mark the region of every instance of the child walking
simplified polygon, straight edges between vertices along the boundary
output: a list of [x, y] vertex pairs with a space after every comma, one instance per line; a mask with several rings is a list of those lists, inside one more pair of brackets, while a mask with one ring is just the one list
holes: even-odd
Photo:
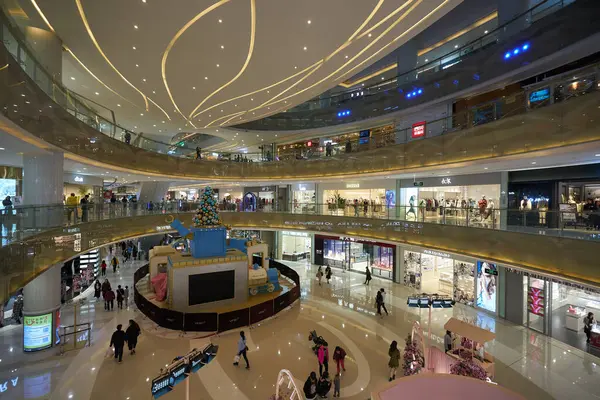
[[339, 372], [335, 375], [334, 380], [334, 392], [333, 397], [340, 397], [340, 384], [341, 384], [340, 380], [340, 376]]

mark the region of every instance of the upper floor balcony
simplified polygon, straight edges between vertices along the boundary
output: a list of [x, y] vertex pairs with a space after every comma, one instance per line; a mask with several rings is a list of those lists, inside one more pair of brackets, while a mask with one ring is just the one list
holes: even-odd
[[[187, 156], [195, 149], [186, 149], [133, 136], [127, 141], [122, 140], [124, 132], [111, 118], [107, 111], [101, 112], [54, 80], [36, 61], [34, 55], [11, 28], [7, 21], [0, 19], [4, 46], [0, 47], [0, 129], [30, 142], [37, 142], [43, 147], [54, 146], [64, 151], [68, 159], [154, 176], [206, 180], [239, 181], [245, 179], [261, 181], [338, 179], [359, 174], [386, 174], [407, 172], [498, 157], [519, 156], [527, 152], [558, 150], [565, 146], [600, 141], [600, 129], [596, 122], [599, 113], [600, 97], [596, 73], [591, 73], [579, 90], [566, 93], [554, 104], [537, 109], [530, 107], [526, 92], [518, 91], [502, 101], [502, 110], [484, 118], [473, 118], [473, 110], [468, 109], [436, 121], [427, 121], [429, 127], [439, 126], [438, 136], [413, 141], [381, 147], [375, 142], [368, 146], [354, 146], [368, 149], [360, 153], [342, 154], [324, 159], [242, 163], [206, 160], [196, 161]], [[393, 133], [398, 137], [412, 135], [409, 128]]]
[[[511, 21], [484, 35], [414, 69], [389, 79], [381, 81], [379, 76], [333, 95], [314, 99], [275, 115], [238, 125], [238, 129], [277, 131], [312, 129], [354, 123], [369, 119], [388, 121], [401, 118], [400, 111], [442, 101], [459, 98], [492, 85], [500, 87], [535, 75], [594, 53], [600, 50], [599, 29], [595, 22], [600, 16], [600, 8], [591, 1], [544, 1]], [[283, 106], [274, 102], [271, 106]]]

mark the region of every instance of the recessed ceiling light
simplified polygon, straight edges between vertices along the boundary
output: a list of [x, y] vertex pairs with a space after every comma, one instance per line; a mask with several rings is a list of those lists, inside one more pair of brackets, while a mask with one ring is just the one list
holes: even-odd
[[144, 116], [144, 114], [142, 113], [140, 113], [140, 116]]
[[270, 92], [268, 89], [267, 91], [268, 95]]
[[137, 129], [137, 126], [134, 126], [134, 129]]
[[207, 80], [209, 78], [205, 76], [205, 78], [203, 79]]
[[305, 50], [306, 52], [307, 48], [305, 45], [303, 49], [304, 50]]
[[487, 34], [488, 32], [488, 30], [486, 30], [485, 29], [484, 34]]
[[153, 90], [152, 93], [155, 94], [157, 93]]
[[153, 124], [153, 127], [156, 127], [156, 124]]
[[453, 46], [456, 48], [458, 48], [458, 45]]
[[142, 82], [146, 82], [146, 78], [141, 79], [144, 81]]
[[146, 0], [142, 0], [143, 3], [146, 3], [148, 1]]
[[95, 95], [99, 95], [99, 92], [95, 92]]
[[251, 98], [251, 101], [253, 101], [253, 98]]
[[600, 154], [595, 154], [596, 157], [600, 157]]
[[5, 148], [4, 147], [0, 147], [0, 151], [5, 150]]
[[382, 76], [381, 79], [382, 80], [386, 79]]
[[276, 137], [279, 135], [275, 134], [275, 138]]
[[221, 23], [222, 23], [222, 19], [219, 19], [218, 22]]
[[216, 64], [217, 69], [219, 67], [221, 66], [218, 64]]
[[165, 122], [163, 119], [162, 123], [164, 124]]
[[425, 62], [428, 62], [428, 59], [425, 59]]
[[131, 47], [134, 49], [132, 50], [136, 50], [136, 47], [135, 46]]
[[534, 165], [538, 163], [534, 161], [535, 162], [531, 162], [532, 165]]
[[348, 59], [348, 55], [347, 56], [346, 54], [345, 59]]
[[219, 46], [222, 48], [220, 49], [224, 49], [224, 45]]
[[372, 36], [370, 32], [368, 35], [368, 37], [371, 37]]
[[75, 77], [71, 77], [71, 80], [75, 80]]
[[136, 64], [136, 67], [139, 67], [139, 64]]
[[297, 69], [297, 66], [294, 66], [294, 69]]
[[134, 29], [138, 29], [138, 25], [134, 25]]
[[484, 170], [488, 170], [488, 167], [484, 167]]
[[193, 90], [197, 89], [195, 88], [197, 87], [193, 87]]
[[117, 107], [121, 107], [121, 105], [119, 104], [117, 104]]

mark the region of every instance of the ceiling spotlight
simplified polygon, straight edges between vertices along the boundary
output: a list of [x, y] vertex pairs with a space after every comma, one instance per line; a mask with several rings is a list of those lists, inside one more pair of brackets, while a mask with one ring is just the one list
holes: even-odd
[[156, 124], [153, 124], [153, 127], [156, 127]]
[[136, 50], [136, 46], [131, 47], [134, 49], [132, 50]]
[[138, 29], [138, 25], [134, 25], [134, 29], [138, 30], [136, 29]]
[[146, 0], [142, 0], [143, 3], [146, 3], [148, 1]]
[[531, 162], [532, 165], [534, 165], [538, 163], [534, 161], [535, 162]]
[[305, 45], [303, 49], [305, 52], [307, 49], [307, 48]]
[[205, 76], [205, 78], [203, 79], [207, 80], [209, 78]]
[[162, 123], [164, 124], [165, 122], [163, 119]]
[[71, 80], [75, 80], [75, 77], [71, 77]]
[[136, 64], [136, 67], [139, 67], [139, 64]]
[[99, 92], [95, 92], [95, 95], [99, 95]]
[[155, 94], [157, 93], [153, 90], [152, 93]]
[[221, 23], [222, 23], [222, 19], [219, 19], [218, 22]]
[[218, 64], [216, 64], [217, 69], [219, 67], [221, 66]]
[[252, 101], [253, 101], [253, 98], [249, 99]]
[[347, 56], [346, 54], [345, 59], [348, 59], [348, 55]]
[[219, 46], [222, 48], [220, 49], [224, 49], [224, 45]]
[[428, 62], [428, 59], [425, 59], [425, 62]]
[[196, 90], [196, 87], [193, 87], [193, 90]]
[[144, 81], [142, 82], [146, 82], [146, 78], [141, 79]]
[[297, 69], [297, 66], [294, 66], [294, 69]]
[[487, 34], [488, 32], [488, 30], [486, 30], [485, 29], [484, 34]]
[[144, 116], [144, 114], [142, 113], [140, 113], [140, 116]]
[[369, 32], [368, 37], [371, 37], [373, 35], [370, 33]]
[[117, 107], [121, 107], [121, 105], [119, 104], [117, 104]]
[[311, 20], [308, 20], [307, 23], [310, 24], [311, 24]]
[[455, 49], [458, 48], [458, 45], [455, 45], [454, 47]]

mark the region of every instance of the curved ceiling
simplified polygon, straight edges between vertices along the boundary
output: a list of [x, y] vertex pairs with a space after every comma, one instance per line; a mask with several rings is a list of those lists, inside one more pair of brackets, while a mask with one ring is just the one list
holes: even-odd
[[71, 89], [113, 110], [119, 124], [134, 131], [169, 137], [178, 132], [204, 132], [229, 139], [229, 146], [242, 145], [240, 137], [232, 131], [218, 128], [265, 117], [306, 101], [343, 81], [395, 49], [433, 23], [463, 0], [456, 0], [196, 0], [179, 0], [175, 2], [160, 0], [17, 0], [31, 25], [53, 30], [61, 38], [65, 50], [63, 60], [63, 81]]

